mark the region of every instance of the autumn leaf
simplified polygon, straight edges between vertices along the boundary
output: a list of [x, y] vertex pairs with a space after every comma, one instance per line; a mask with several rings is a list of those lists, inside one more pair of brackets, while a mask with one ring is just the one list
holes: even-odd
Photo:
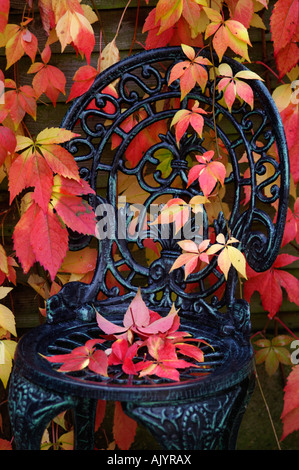
[[119, 326], [109, 321], [97, 312], [97, 322], [100, 329], [109, 335], [120, 335], [119, 338], [126, 338], [130, 345], [131, 343], [132, 345], [134, 332], [141, 337], [146, 337], [151, 334], [164, 333], [169, 330], [178, 319], [176, 311], [170, 310], [167, 316], [163, 317], [155, 313], [155, 319], [153, 322], [151, 316], [153, 312], [149, 310], [142, 298], [140, 289], [139, 288], [136, 295], [130, 304], [123, 318], [123, 326]]
[[27, 209], [22, 215], [20, 219], [16, 225], [14, 230], [13, 237], [14, 248], [17, 256], [22, 266], [24, 273], [27, 273], [36, 261], [31, 242], [31, 234], [34, 228], [35, 215], [36, 215], [38, 208], [37, 204], [33, 203], [31, 203]]
[[295, 66], [298, 64], [299, 58], [299, 46], [296, 44], [299, 40], [299, 8], [297, 0], [279, 0], [275, 3], [270, 20], [270, 27], [274, 50], [274, 55], [279, 74], [279, 78], [283, 77], [288, 72]]
[[299, 161], [297, 157], [298, 156], [299, 144], [298, 138], [297, 138], [299, 126], [299, 103], [291, 103], [287, 107], [280, 112], [280, 115], [283, 123], [284, 129], [286, 136], [289, 154], [290, 164], [291, 173], [295, 184], [299, 181]]
[[156, 22], [160, 21], [160, 28], [158, 32], [158, 35], [170, 28], [179, 21], [180, 17], [183, 16], [188, 23], [190, 27], [193, 37], [196, 36], [197, 28], [200, 19], [200, 15], [202, 11], [202, 6], [206, 6], [207, 4], [205, 0], [159, 0], [159, 1], [156, 7]]
[[86, 65], [79, 68], [76, 72], [73, 78], [74, 82], [75, 82], [72, 86], [67, 102], [85, 93], [93, 84], [95, 79], [99, 72], [93, 67], [89, 65]]
[[100, 64], [99, 71], [101, 72], [111, 66], [120, 61], [120, 56], [119, 51], [116, 45], [115, 38], [111, 41], [111, 42], [107, 44], [101, 53], [100, 58]]
[[10, 0], [1, 0], [0, 3], [0, 32], [2, 32], [4, 31], [8, 21], [10, 6]]
[[238, 21], [230, 19], [225, 21], [219, 12], [210, 8], [204, 8], [204, 10], [211, 21], [211, 22], [206, 29], [205, 36], [206, 39], [213, 35], [212, 43], [220, 62], [224, 54], [228, 47], [236, 53], [250, 62], [248, 54], [248, 45], [251, 46], [251, 44], [246, 27]]
[[18, 88], [16, 84], [13, 80], [7, 79], [5, 81], [5, 88], [12, 88], [12, 90], [6, 91], [4, 95], [4, 104], [0, 104], [0, 119], [1, 123], [9, 114], [13, 122], [15, 129], [17, 129], [20, 123], [23, 119], [27, 112], [35, 121], [36, 117], [36, 111], [37, 107], [36, 102], [35, 93], [32, 87], [28, 85], [21, 86]]
[[145, 360], [136, 364], [136, 368], [140, 371], [138, 376], [142, 377], [148, 375], [155, 375], [159, 377], [170, 379], [174, 381], [180, 381], [180, 375], [178, 369], [184, 369], [195, 365], [192, 363], [178, 358], [175, 345], [170, 341], [154, 335], [149, 337], [147, 341], [147, 346], [150, 356], [154, 359], [150, 360]]
[[179, 143], [184, 134], [187, 130], [190, 125], [195, 130], [199, 137], [202, 137], [202, 135], [204, 124], [204, 119], [202, 115], [207, 113], [206, 111], [199, 107], [199, 103], [196, 102], [191, 110], [186, 109], [182, 109], [176, 112], [173, 118], [171, 123], [171, 127], [175, 125], [175, 131], [177, 144], [179, 145]]
[[34, 220], [34, 226], [30, 236], [30, 241], [32, 249], [36, 259], [50, 274], [51, 280], [53, 281], [60, 266], [66, 254], [68, 247], [68, 232], [50, 206], [49, 205], [47, 213], [45, 212], [38, 206]]
[[1, 439], [0, 440], [0, 450], [13, 450], [12, 447], [12, 445], [10, 441], [9, 440]]
[[289, 350], [285, 348], [293, 339], [293, 337], [285, 335], [280, 335], [275, 337], [271, 340], [267, 339], [261, 339], [254, 342], [254, 344], [260, 348], [255, 352], [255, 356], [256, 364], [260, 364], [264, 362], [266, 371], [269, 376], [271, 376], [276, 372], [278, 368], [280, 363], [287, 365], [291, 365], [290, 354]]
[[289, 272], [279, 269], [282, 267], [287, 266], [297, 260], [298, 258], [292, 255], [284, 254], [280, 254], [271, 268], [263, 273], [257, 273], [249, 267], [247, 267], [248, 280], [244, 284], [244, 298], [249, 301], [254, 291], [258, 291], [260, 293], [263, 309], [269, 312], [268, 314], [269, 318], [273, 318], [279, 310], [283, 299], [282, 286], [286, 291], [289, 301], [294, 302], [298, 305], [298, 298], [299, 280]]
[[224, 274], [226, 280], [227, 280], [229, 269], [233, 266], [238, 272], [241, 276], [247, 279], [246, 272], [246, 261], [244, 256], [242, 252], [238, 249], [230, 245], [238, 242], [238, 240], [231, 236], [226, 242], [224, 235], [220, 233], [216, 238], [216, 242], [211, 247], [207, 249], [206, 253], [209, 255], [217, 253], [220, 251], [217, 258], [217, 263], [219, 267]]
[[58, 97], [60, 93], [65, 94], [65, 89], [66, 79], [64, 73], [58, 68], [48, 64], [51, 54], [50, 46], [46, 46], [44, 50], [41, 54], [41, 57], [44, 63], [36, 62], [31, 65], [27, 73], [31, 74], [32, 73], [36, 74], [32, 81], [32, 85], [36, 95], [36, 98], [39, 98], [44, 92], [52, 102], [55, 108]]
[[17, 342], [12, 340], [4, 339], [2, 340], [0, 340], [0, 348], [3, 348], [4, 357], [4, 361], [2, 364], [0, 361], [0, 380], [1, 380], [4, 387], [5, 388], [6, 388], [9, 380], [12, 368], [14, 355], [15, 355], [15, 351], [17, 346]]
[[194, 37], [190, 35], [196, 32], [191, 31], [190, 27], [185, 18], [181, 16], [178, 21], [171, 27], [166, 30], [159, 33], [161, 22], [159, 19], [156, 23], [156, 7], [150, 11], [150, 12], [144, 23], [142, 33], [148, 32], [145, 44], [147, 50], [168, 45], [173, 46], [181, 46], [181, 44], [187, 44], [193, 47], [203, 47], [203, 39], [201, 33], [205, 30], [208, 20], [203, 10], [200, 15], [200, 21], [196, 21], [196, 30], [200, 32]]
[[283, 424], [283, 431], [282, 435], [281, 440], [285, 439], [289, 434], [299, 429], [299, 392], [299, 365], [295, 365], [292, 369], [287, 379], [286, 385], [284, 389], [284, 404], [282, 413], [281, 417]]
[[162, 208], [160, 213], [157, 218], [153, 221], [148, 224], [150, 225], [165, 224], [174, 223], [176, 235], [178, 232], [188, 220], [190, 215], [190, 207], [183, 199], [179, 198], [174, 198], [167, 202]]
[[16, 137], [13, 131], [9, 128], [4, 126], [0, 126], [0, 166], [2, 166], [7, 156], [14, 153], [17, 144]]
[[226, 170], [225, 166], [220, 162], [211, 161], [214, 155], [214, 151], [212, 150], [206, 152], [202, 155], [196, 155], [196, 158], [199, 163], [198, 165], [194, 165], [189, 171], [188, 176], [188, 187], [196, 180], [198, 180], [199, 185], [205, 197], [209, 196], [213, 190], [218, 180], [222, 186], [225, 180]]
[[177, 269], [182, 266], [185, 266], [185, 279], [193, 272], [197, 272], [200, 268], [203, 263], [200, 262], [209, 263], [209, 258], [206, 252], [211, 240], [203, 240], [198, 246], [194, 241], [190, 240], [184, 240], [177, 243], [185, 252], [179, 256], [173, 264], [170, 271]]
[[134, 441], [137, 427], [137, 423], [131, 418], [125, 414], [119, 401], [115, 401], [115, 406], [113, 422], [113, 436], [115, 440], [116, 444], [120, 450], [128, 450], [131, 446]]
[[108, 365], [112, 366], [122, 364], [122, 369], [126, 374], [131, 375], [129, 374], [135, 375], [138, 373], [135, 366], [133, 362], [133, 358], [135, 357], [139, 347], [142, 343], [142, 341], [136, 341], [132, 344], [128, 343], [127, 339], [123, 338], [119, 338], [114, 341], [111, 346], [111, 352], [108, 357]]
[[292, 211], [290, 207], [288, 208], [284, 232], [282, 241], [281, 246], [284, 246], [291, 242], [291, 241], [296, 240], [297, 243], [299, 243], [299, 199], [297, 198], [294, 204], [294, 211]]
[[237, 97], [246, 102], [253, 109], [254, 102], [254, 98], [253, 91], [249, 84], [246, 83], [239, 79], [256, 79], [264, 81], [255, 73], [251, 71], [239, 71], [234, 76], [231, 67], [227, 64], [220, 64], [218, 68], [218, 74], [222, 77], [217, 86], [219, 91], [224, 91], [224, 98], [228, 108], [230, 112], [233, 104], [236, 98]]
[[87, 367], [92, 371], [103, 376], [107, 376], [108, 360], [107, 356], [104, 351], [95, 348], [96, 344], [101, 344], [106, 341], [102, 339], [93, 339], [87, 341], [84, 346], [80, 346], [73, 349], [70, 353], [58, 355], [48, 356], [41, 355], [51, 363], [55, 363], [62, 364], [57, 371], [64, 372], [68, 372], [81, 370]]
[[34, 63], [38, 45], [37, 37], [32, 33], [31, 33], [27, 27], [25, 27], [28, 22], [29, 21], [25, 21], [19, 26], [15, 24], [7, 24], [3, 33], [0, 33], [0, 47], [5, 45], [5, 51], [7, 60], [7, 64], [6, 69], [7, 69], [12, 65], [20, 60], [20, 58], [26, 53], [31, 59]]
[[72, 195], [64, 194], [56, 190], [55, 184], [51, 196], [51, 203], [57, 213], [66, 225], [74, 231], [85, 234], [90, 234], [95, 235], [95, 229], [96, 225], [94, 212], [90, 205], [85, 200], [80, 197]]
[[63, 51], [67, 45], [72, 43], [76, 50], [78, 50], [80, 54], [84, 54], [89, 65], [91, 53], [93, 50], [95, 43], [95, 38], [93, 29], [90, 23], [83, 13], [78, 11], [72, 11], [67, 9], [57, 22], [56, 27], [56, 32], [61, 45], [61, 50]]
[[[17, 336], [15, 318], [13, 312], [8, 308], [4, 305], [0, 304], [0, 327], [1, 327], [9, 332], [14, 336]], [[0, 286], [0, 299], [2, 299], [13, 289], [8, 287]]]
[[203, 57], [195, 55], [195, 50], [191, 47], [187, 45], [183, 44], [181, 46], [184, 53], [189, 60], [182, 61], [174, 65], [171, 71], [168, 84], [169, 86], [174, 80], [180, 79], [181, 96], [181, 100], [198, 84], [204, 93], [208, 78], [208, 73], [205, 66], [212, 65], [210, 61]]
[[228, 5], [230, 9], [230, 18], [237, 21], [241, 23], [248, 29], [251, 23], [254, 13], [254, 4], [252, 0], [239, 0], [235, 1], [228, 1]]
[[59, 128], [45, 129], [38, 134], [35, 141], [26, 136], [17, 136], [17, 144], [16, 151], [21, 152], [20, 154], [15, 154], [13, 161], [9, 170], [9, 178], [10, 202], [24, 189], [28, 187], [34, 187], [34, 199], [44, 211], [47, 211], [48, 206], [51, 197], [53, 184], [53, 172], [75, 180], [79, 180], [79, 174], [77, 165], [72, 155], [64, 148], [57, 144], [65, 142], [78, 135], [70, 131]]

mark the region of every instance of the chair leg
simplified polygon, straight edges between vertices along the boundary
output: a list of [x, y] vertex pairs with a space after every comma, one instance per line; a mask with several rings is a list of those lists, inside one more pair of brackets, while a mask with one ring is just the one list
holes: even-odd
[[237, 404], [239, 395], [242, 390], [239, 385], [237, 388], [221, 394], [216, 394], [202, 401], [191, 400], [183, 402], [172, 402], [154, 405], [150, 403], [123, 403], [124, 410], [129, 416], [145, 426], [152, 434], [163, 448], [169, 450], [212, 450], [217, 448], [222, 449], [234, 448], [236, 437], [241, 420], [238, 421], [239, 417], [234, 424], [234, 436], [230, 440], [231, 413]]
[[79, 399], [77, 404], [74, 410], [75, 426], [75, 430], [74, 434], [75, 438], [74, 447], [77, 450], [94, 450], [94, 442], [95, 420], [97, 404], [98, 400], [94, 399], [89, 399]]
[[27, 380], [15, 369], [14, 369], [11, 375], [9, 389], [9, 411], [11, 423], [14, 435], [14, 440], [17, 450], [39, 450], [43, 433], [50, 421], [61, 412], [66, 410], [75, 406], [74, 399], [68, 395], [64, 396], [42, 388]]
[[234, 405], [229, 418], [226, 428], [226, 432], [224, 432], [220, 441], [219, 446], [220, 449], [228, 450], [232, 450], [236, 449], [237, 440], [238, 434], [243, 417], [255, 387], [255, 377], [253, 372], [246, 381], [241, 384], [241, 389], [238, 397]]

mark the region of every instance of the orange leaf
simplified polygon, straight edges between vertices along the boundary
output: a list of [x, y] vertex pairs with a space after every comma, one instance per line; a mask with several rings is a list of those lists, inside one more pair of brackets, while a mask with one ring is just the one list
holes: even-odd
[[198, 107], [198, 102], [193, 106], [191, 111], [184, 109], [177, 111], [171, 123], [171, 127], [173, 124], [175, 127], [176, 139], [178, 146], [181, 139], [188, 128], [190, 124], [197, 133], [199, 137], [202, 137], [202, 133], [204, 125], [204, 119], [201, 114], [208, 114], [203, 109]]
[[195, 165], [189, 170], [188, 179], [188, 187], [197, 179], [205, 197], [209, 196], [213, 190], [218, 180], [223, 186], [226, 173], [226, 168], [222, 163], [218, 162], [210, 162], [214, 155], [214, 151], [206, 151], [202, 156], [196, 155], [199, 165]]
[[4, 31], [7, 24], [8, 20], [10, 5], [10, 0], [0, 0], [0, 32], [2, 32]]
[[[48, 55], [42, 54], [42, 58], [45, 58], [44, 63], [34, 63], [29, 69], [27, 73], [37, 73], [33, 79], [32, 83], [37, 99], [44, 93], [45, 93], [52, 102], [54, 107], [56, 106], [57, 99], [60, 93], [65, 94], [65, 89], [66, 79], [64, 74], [61, 70], [56, 67], [47, 64], [49, 57]], [[51, 51], [48, 45], [43, 52]]]
[[187, 45], [182, 44], [183, 51], [189, 60], [180, 62], [173, 67], [171, 71], [168, 85], [169, 84], [178, 79], [180, 79], [181, 94], [181, 100], [193, 89], [196, 84], [200, 86], [203, 92], [205, 88], [208, 78], [208, 74], [205, 66], [212, 64], [208, 59], [200, 56], [195, 56], [195, 52], [193, 48]]
[[237, 54], [249, 61], [247, 46], [251, 44], [246, 27], [238, 21], [231, 19], [224, 21], [221, 16], [217, 11], [210, 8], [203, 8], [211, 21], [206, 30], [205, 39], [213, 35], [213, 45], [220, 61], [221, 61], [226, 49], [229, 47]]
[[115, 408], [113, 426], [113, 435], [116, 443], [120, 450], [128, 450], [131, 446], [134, 441], [137, 427], [137, 423], [123, 412], [122, 406], [120, 402], [116, 401], [115, 404]]
[[95, 39], [93, 29], [87, 18], [79, 12], [67, 10], [60, 18], [57, 23], [56, 28], [57, 35], [61, 44], [62, 52], [68, 44], [72, 43], [79, 53], [85, 55], [88, 64], [89, 65], [91, 53], [95, 44]]

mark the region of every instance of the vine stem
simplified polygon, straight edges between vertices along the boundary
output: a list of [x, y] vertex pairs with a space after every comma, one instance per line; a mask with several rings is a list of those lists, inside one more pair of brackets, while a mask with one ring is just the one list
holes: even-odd
[[277, 434], [275, 428], [271, 414], [269, 407], [264, 394], [262, 388], [258, 375], [256, 368], [255, 369], [255, 375], [258, 385], [263, 401], [268, 414], [268, 415], [271, 425], [275, 438], [278, 449], [279, 450], [281, 450], [281, 448]]
[[136, 18], [134, 32], [132, 41], [129, 53], [129, 57], [131, 55], [136, 39], [138, 24], [139, 17], [140, 5], [140, 0], [138, 0], [136, 16]]
[[99, 21], [100, 27], [101, 32], [102, 32], [105, 43], [107, 46], [107, 40], [105, 32], [103, 28], [103, 26], [101, 16], [97, 7], [94, 0], [91, 0], [91, 1], [93, 8], [94, 9]]
[[116, 39], [119, 33], [120, 28], [124, 17], [127, 9], [129, 6], [132, 0], [129, 0], [126, 5], [120, 19], [117, 30], [115, 35], [114, 40]]

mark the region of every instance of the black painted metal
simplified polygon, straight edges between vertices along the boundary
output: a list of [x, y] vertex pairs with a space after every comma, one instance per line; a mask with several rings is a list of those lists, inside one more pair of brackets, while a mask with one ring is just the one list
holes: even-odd
[[[143, 248], [142, 240], [112, 238], [99, 241], [99, 258], [91, 284], [69, 283], [47, 302], [47, 324], [30, 332], [19, 342], [10, 389], [10, 412], [18, 448], [37, 448], [44, 424], [62, 409], [70, 408], [77, 409], [78, 425], [77, 448], [92, 448], [92, 426], [84, 427], [82, 423], [94, 412], [97, 398], [122, 401], [128, 414], [147, 426], [167, 449], [234, 448], [239, 424], [252, 389], [253, 379], [253, 358], [249, 341], [250, 325], [249, 305], [244, 300], [235, 300], [236, 273], [231, 269], [223, 297], [217, 296], [224, 280], [213, 262], [184, 281], [183, 270], [168, 271], [179, 252], [176, 239], [161, 239], [161, 228], [157, 227], [155, 238], [162, 246], [161, 257], [147, 266], [134, 257], [130, 249], [134, 242], [139, 254]], [[62, 126], [80, 133], [67, 147], [81, 165], [80, 173], [96, 191], [103, 180], [106, 191], [99, 191], [90, 201], [96, 210], [99, 203], [109, 203], [117, 210], [117, 191], [120, 175], [134, 178], [147, 194], [144, 204], [148, 209], [162, 194], [187, 199], [200, 193], [195, 184], [186, 189], [188, 164], [186, 160], [191, 153], [209, 151], [208, 142], [194, 134], [186, 134], [178, 147], [169, 125], [133, 168], [129, 166], [124, 155], [140, 131], [159, 121], [170, 120], [178, 109], [187, 107], [189, 100], [198, 100], [208, 113], [204, 116], [206, 129], [213, 130], [213, 81], [208, 82], [206, 94], [197, 86], [180, 102], [180, 89], [177, 81], [167, 87], [169, 75], [174, 64], [186, 58], [180, 48], [165, 48], [141, 53], [123, 60], [102, 73], [85, 95], [76, 100], [67, 113]], [[251, 267], [257, 271], [267, 270], [275, 260], [281, 243], [288, 204], [289, 173], [287, 146], [279, 114], [265, 86], [259, 81], [250, 80], [257, 101], [254, 110], [240, 104], [230, 114], [221, 101], [222, 95], [215, 91], [215, 113], [217, 121], [217, 133], [228, 154], [231, 170], [225, 183], [233, 195], [228, 223], [232, 235], [238, 239]], [[206, 364], [212, 373], [193, 376], [192, 368], [178, 384], [160, 379], [134, 379], [123, 375], [120, 369], [114, 368], [107, 380], [86, 371], [72, 374], [60, 374], [39, 354], [57, 354], [66, 352], [99, 334], [95, 321], [94, 307], [118, 323], [141, 284], [142, 294], [150, 308], [167, 313], [174, 298], [182, 320], [182, 328], [210, 342], [215, 351], [206, 351]], [[155, 152], [162, 148], [172, 154], [171, 173], [164, 178], [157, 169], [158, 161]], [[141, 109], [145, 117], [127, 133], [122, 125], [124, 120]], [[89, 236], [73, 236], [71, 242], [72, 249], [80, 249], [90, 242]], [[226, 222], [221, 212], [214, 223], [215, 233], [227, 233]], [[268, 209], [274, 202], [278, 204], [278, 216], [275, 225], [268, 214]], [[231, 59], [225, 59], [235, 73], [246, 68]], [[109, 270], [119, 285], [109, 288], [105, 278]], [[120, 144], [111, 152], [111, 139], [113, 135], [121, 136]], [[208, 237], [208, 217], [204, 212], [203, 236]], [[107, 85], [115, 83], [117, 97], [107, 93]], [[197, 293], [188, 292], [187, 286], [198, 282]], [[248, 170], [244, 173], [240, 159], [245, 154]], [[272, 157], [271, 145], [276, 145], [279, 161]], [[161, 105], [164, 99], [173, 104], [167, 109]], [[146, 171], [151, 166], [153, 178], [149, 180]], [[130, 269], [125, 276], [120, 268], [125, 265]], [[215, 276], [216, 284], [210, 285], [206, 280]], [[273, 172], [262, 179], [270, 165]], [[249, 195], [246, 206], [242, 201], [245, 193]], [[174, 182], [178, 179], [183, 183], [179, 188]], [[106, 299], [98, 300], [99, 291]], [[112, 255], [116, 245], [117, 259]], [[226, 313], [221, 312], [226, 305]]]

